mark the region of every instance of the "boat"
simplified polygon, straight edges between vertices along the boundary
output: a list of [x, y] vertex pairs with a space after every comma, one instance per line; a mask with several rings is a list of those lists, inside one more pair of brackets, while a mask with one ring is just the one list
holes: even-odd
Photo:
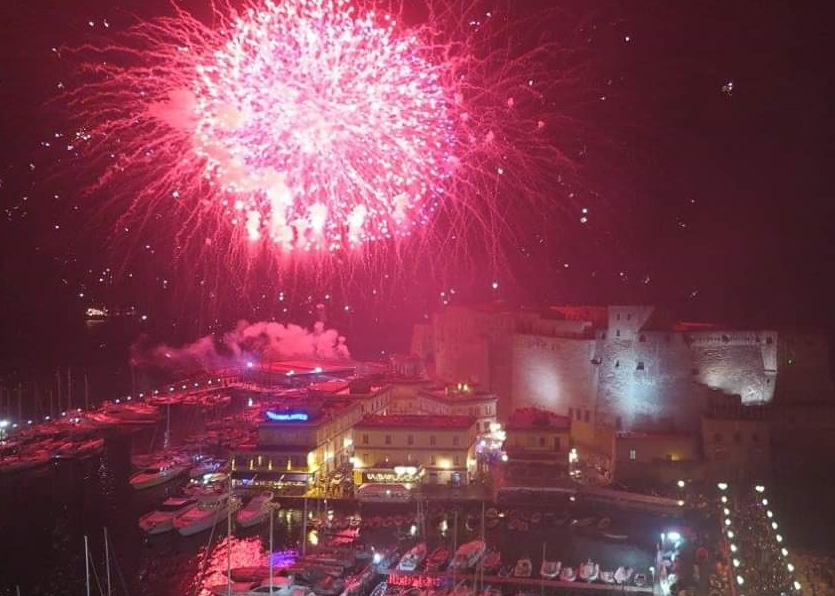
[[560, 581], [571, 582], [575, 581], [577, 577], [576, 572], [573, 568], [569, 567], [562, 567], [559, 576]]
[[442, 546], [435, 549], [427, 559], [426, 566], [428, 571], [441, 571], [449, 559], [449, 548]]
[[569, 521], [570, 517], [569, 513], [565, 513], [562, 515], [554, 518], [554, 522], [553, 522], [555, 526], [560, 526], [564, 525]]
[[624, 541], [628, 539], [628, 535], [624, 534], [608, 533], [605, 532], [601, 535], [606, 539], [614, 541]]
[[607, 584], [615, 584], [615, 576], [614, 578], [615, 573], [612, 571], [600, 571], [600, 580]]
[[474, 567], [484, 554], [486, 549], [486, 545], [484, 541], [480, 540], [475, 540], [470, 542], [463, 544], [456, 552], [450, 567], [456, 570], [464, 570]]
[[[634, 579], [634, 585], [638, 587], [642, 587], [646, 585], [647, 581], [647, 578], [645, 574], [635, 574]], [[674, 582], [671, 581], [670, 584], [672, 585]]]
[[153, 535], [170, 531], [174, 529], [174, 517], [197, 504], [197, 499], [189, 498], [176, 497], [167, 499], [157, 510], [148, 513], [139, 518], [139, 527], [148, 534]]
[[210, 458], [207, 458], [198, 460], [190, 470], [189, 474], [191, 479], [198, 479], [207, 474], [217, 473], [226, 462], [222, 460]]
[[622, 584], [627, 583], [631, 578], [634, 570], [630, 567], [619, 566], [615, 572], [614, 577], [616, 584]]
[[[229, 570], [228, 575], [231, 580], [235, 583], [253, 582], [260, 582], [264, 579], [267, 579], [269, 575], [269, 567], [265, 565], [263, 566], [250, 566], [236, 567]], [[224, 568], [223, 573], [227, 572]]]
[[587, 518], [571, 519], [571, 527], [587, 527], [593, 524], [597, 519], [593, 517], [585, 517]]
[[172, 462], [160, 462], [157, 464], [146, 468], [132, 475], [129, 480], [131, 487], [138, 491], [165, 483], [179, 477], [187, 472], [190, 466], [185, 463], [174, 461]]
[[416, 545], [401, 558], [397, 566], [397, 570], [408, 571], [415, 571], [427, 556], [427, 550], [426, 543], [423, 542]]
[[518, 560], [514, 568], [513, 573], [513, 577], [527, 578], [531, 577], [532, 573], [532, 563], [530, 558], [525, 557]]
[[561, 561], [543, 560], [541, 566], [540, 573], [541, 577], [548, 579], [553, 579], [558, 577], [560, 573], [561, 569]]
[[55, 452], [52, 457], [58, 459], [68, 459], [86, 457], [91, 456], [101, 451], [104, 445], [104, 438], [98, 438], [96, 439], [90, 439], [79, 442], [68, 442], [61, 445]]
[[50, 454], [42, 451], [31, 454], [0, 459], [0, 474], [10, 474], [24, 471], [40, 467], [49, 463], [50, 459]]
[[540, 512], [534, 512], [533, 514], [532, 512], [530, 519], [530, 523], [535, 525], [539, 524], [542, 518], [542, 516]]
[[607, 529], [611, 524], [611, 518], [606, 517], [602, 517], [597, 524], [597, 529], [601, 531], [603, 531]]
[[492, 550], [484, 556], [482, 563], [482, 567], [485, 572], [490, 573], [497, 571], [501, 564], [501, 552], [497, 550]]
[[591, 582], [596, 581], [599, 576], [599, 564], [593, 563], [590, 558], [586, 563], [581, 564], [578, 569], [579, 578], [584, 581]]
[[265, 521], [272, 510], [274, 506], [272, 502], [274, 496], [271, 491], [263, 491], [251, 499], [249, 503], [244, 508], [239, 510], [236, 515], [236, 520], [239, 526], [246, 528], [254, 526]]
[[267, 595], [280, 596], [313, 596], [309, 587], [300, 585], [293, 582], [291, 578], [277, 576], [272, 579], [272, 591], [270, 581], [268, 578], [259, 582], [225, 583], [207, 587], [206, 589], [211, 593], [217, 596], [261, 596]]
[[190, 508], [174, 517], [173, 523], [178, 532], [184, 536], [190, 536], [208, 529], [212, 527], [239, 507], [241, 501], [233, 496], [231, 500], [225, 495], [218, 495], [201, 499], [196, 506]]

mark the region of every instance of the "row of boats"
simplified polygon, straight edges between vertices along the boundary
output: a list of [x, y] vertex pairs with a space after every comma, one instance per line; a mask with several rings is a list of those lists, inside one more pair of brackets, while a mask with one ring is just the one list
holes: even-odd
[[155, 510], [144, 515], [139, 520], [139, 526], [147, 534], [154, 535], [175, 531], [184, 536], [189, 536], [208, 530], [234, 516], [235, 523], [240, 527], [247, 528], [263, 523], [278, 505], [273, 502], [273, 493], [265, 490], [251, 498], [246, 506], [242, 506], [242, 500], [239, 496], [209, 492], [193, 494], [178, 497], [168, 498]]
[[[402, 556], [395, 568], [399, 571], [414, 572], [423, 566], [429, 572], [439, 572], [445, 570], [463, 572], [474, 568], [487, 574], [496, 574], [500, 577], [532, 578], [534, 569], [532, 561], [529, 557], [520, 558], [513, 566], [502, 566], [501, 552], [494, 550], [488, 550], [485, 542], [481, 540], [474, 540], [460, 546], [450, 560], [450, 550], [445, 546], [440, 546], [429, 554], [425, 541], [416, 545]], [[571, 582], [578, 580], [588, 582], [600, 581], [605, 583], [622, 585], [632, 583], [640, 587], [646, 584], [646, 576], [642, 574], [634, 574], [632, 567], [622, 566], [613, 571], [602, 571], [598, 563], [588, 560], [575, 568], [567, 565], [563, 565], [561, 561], [544, 559], [541, 564], [539, 576], [544, 579]]]

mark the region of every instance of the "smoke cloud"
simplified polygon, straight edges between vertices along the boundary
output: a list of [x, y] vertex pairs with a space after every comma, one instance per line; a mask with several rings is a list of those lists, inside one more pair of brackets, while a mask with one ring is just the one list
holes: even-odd
[[132, 346], [131, 363], [136, 366], [180, 373], [246, 366], [248, 362], [269, 362], [297, 358], [309, 358], [319, 360], [348, 360], [350, 356], [345, 337], [333, 329], [327, 329], [323, 322], [317, 322], [312, 330], [293, 324], [284, 325], [274, 322], [261, 322], [251, 323], [241, 319], [234, 329], [221, 335], [208, 335], [181, 347], [173, 347], [165, 344], [149, 346], [139, 342]]

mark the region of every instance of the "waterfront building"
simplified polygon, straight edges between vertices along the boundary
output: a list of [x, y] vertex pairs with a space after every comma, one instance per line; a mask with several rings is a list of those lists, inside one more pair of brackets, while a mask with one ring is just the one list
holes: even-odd
[[333, 394], [321, 387], [307, 391], [303, 396], [278, 401], [276, 405], [266, 410], [264, 419], [258, 426], [257, 442], [253, 445], [241, 445], [233, 454], [231, 463], [234, 480], [252, 482], [258, 485], [280, 485], [284, 484], [311, 485], [318, 478], [324, 478], [342, 469], [348, 468], [353, 454], [353, 426], [365, 416], [385, 413], [391, 396], [391, 386], [375, 387], [363, 387], [368, 393], [352, 393], [344, 384], [327, 388], [337, 391]]
[[365, 416], [355, 424], [353, 433], [354, 447], [353, 463], [355, 484], [360, 485], [370, 482], [377, 482], [414, 484], [418, 483], [464, 485], [468, 483], [475, 467], [476, 418], [468, 416], [444, 416], [395, 414], [386, 416], [376, 415]]
[[572, 419], [539, 408], [524, 408], [514, 411], [511, 415], [506, 426], [506, 437], [504, 449], [506, 455], [505, 476], [506, 484], [535, 486], [550, 484], [557, 480], [568, 476], [569, 468], [570, 442]]

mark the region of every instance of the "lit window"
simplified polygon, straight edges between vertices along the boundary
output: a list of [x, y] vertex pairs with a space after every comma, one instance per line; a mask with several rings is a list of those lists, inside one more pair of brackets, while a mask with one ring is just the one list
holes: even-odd
[[630, 449], [629, 454], [629, 458], [631, 461], [635, 461], [636, 459], [636, 450], [634, 449]]

